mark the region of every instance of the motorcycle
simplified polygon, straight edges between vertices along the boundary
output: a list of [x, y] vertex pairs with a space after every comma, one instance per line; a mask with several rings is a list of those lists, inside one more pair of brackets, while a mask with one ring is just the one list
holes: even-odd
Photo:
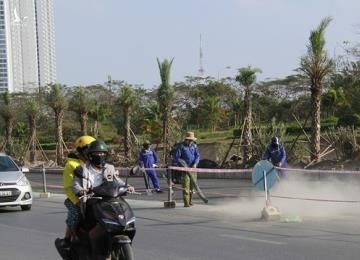
[[130, 206], [123, 197], [128, 193], [127, 180], [123, 186], [115, 178], [111, 181], [105, 181], [100, 185], [92, 189], [92, 194], [86, 194], [86, 202], [80, 205], [81, 211], [83, 216], [78, 233], [78, 239], [71, 241], [70, 247], [66, 249], [59, 247], [60, 241], [59, 237], [55, 242], [55, 245], [63, 259], [74, 260], [87, 260], [94, 259], [93, 255], [105, 255], [111, 257], [105, 259], [118, 260], [122, 259], [127, 260], [134, 260], [134, 255], [132, 247], [132, 242], [136, 232], [135, 223], [135, 217], [133, 211]]

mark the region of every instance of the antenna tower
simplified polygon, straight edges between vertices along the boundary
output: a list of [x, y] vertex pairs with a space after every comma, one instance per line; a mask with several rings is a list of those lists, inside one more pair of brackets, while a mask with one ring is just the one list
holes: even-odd
[[200, 50], [199, 57], [199, 61], [200, 65], [199, 63], [200, 66], [198, 72], [199, 70], [199, 75], [202, 77], [204, 75], [203, 60], [202, 44], [202, 37], [200, 33], [200, 47], [199, 52]]

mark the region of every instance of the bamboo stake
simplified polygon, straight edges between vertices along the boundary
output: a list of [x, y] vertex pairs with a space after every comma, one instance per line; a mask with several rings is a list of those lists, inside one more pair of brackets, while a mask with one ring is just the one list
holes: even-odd
[[37, 137], [35, 135], [36, 142], [39, 149], [40, 147], [40, 150], [42, 154], [44, 159], [46, 159], [47, 163], [49, 160], [46, 155], [43, 149], [42, 148], [42, 147]]
[[294, 114], [292, 114], [295, 119], [301, 128], [304, 134], [307, 138], [309, 142], [310, 144], [311, 142], [309, 136], [307, 135], [304, 129], [300, 123], [297, 118]]
[[[290, 154], [298, 140], [298, 138], [299, 138], [301, 134], [298, 134], [298, 135], [295, 140], [292, 144], [291, 148], [290, 148], [288, 153]], [[311, 113], [310, 112], [304, 123], [301, 127], [303, 130], [303, 127], [305, 127], [307, 122], [310, 117]], [[295, 118], [294, 114], [293, 115]]]

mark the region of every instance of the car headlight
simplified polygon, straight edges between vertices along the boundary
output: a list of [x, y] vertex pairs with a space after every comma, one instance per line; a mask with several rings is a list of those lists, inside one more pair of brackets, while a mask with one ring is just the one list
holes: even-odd
[[28, 180], [24, 175], [17, 183], [17, 185], [22, 186], [28, 186], [30, 184]]

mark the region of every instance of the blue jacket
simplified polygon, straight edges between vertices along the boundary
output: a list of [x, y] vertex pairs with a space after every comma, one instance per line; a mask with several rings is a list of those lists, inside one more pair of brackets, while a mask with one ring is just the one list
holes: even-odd
[[264, 154], [263, 159], [264, 160], [270, 160], [274, 165], [280, 163], [281, 168], [286, 166], [287, 155], [286, 157], [286, 152], [283, 146], [281, 144], [277, 147], [275, 147], [271, 145], [268, 146]]
[[158, 157], [156, 153], [153, 149], [146, 149], [148, 150], [142, 149], [139, 154], [139, 164], [145, 168], [153, 168], [153, 164], [156, 164], [158, 161]]
[[196, 144], [191, 144], [188, 146], [183, 143], [181, 143], [177, 145], [175, 151], [175, 161], [177, 165], [178, 166], [182, 166], [179, 161], [179, 159], [180, 159], [184, 160], [187, 164], [188, 167], [191, 167], [198, 164], [200, 159], [200, 155]]

